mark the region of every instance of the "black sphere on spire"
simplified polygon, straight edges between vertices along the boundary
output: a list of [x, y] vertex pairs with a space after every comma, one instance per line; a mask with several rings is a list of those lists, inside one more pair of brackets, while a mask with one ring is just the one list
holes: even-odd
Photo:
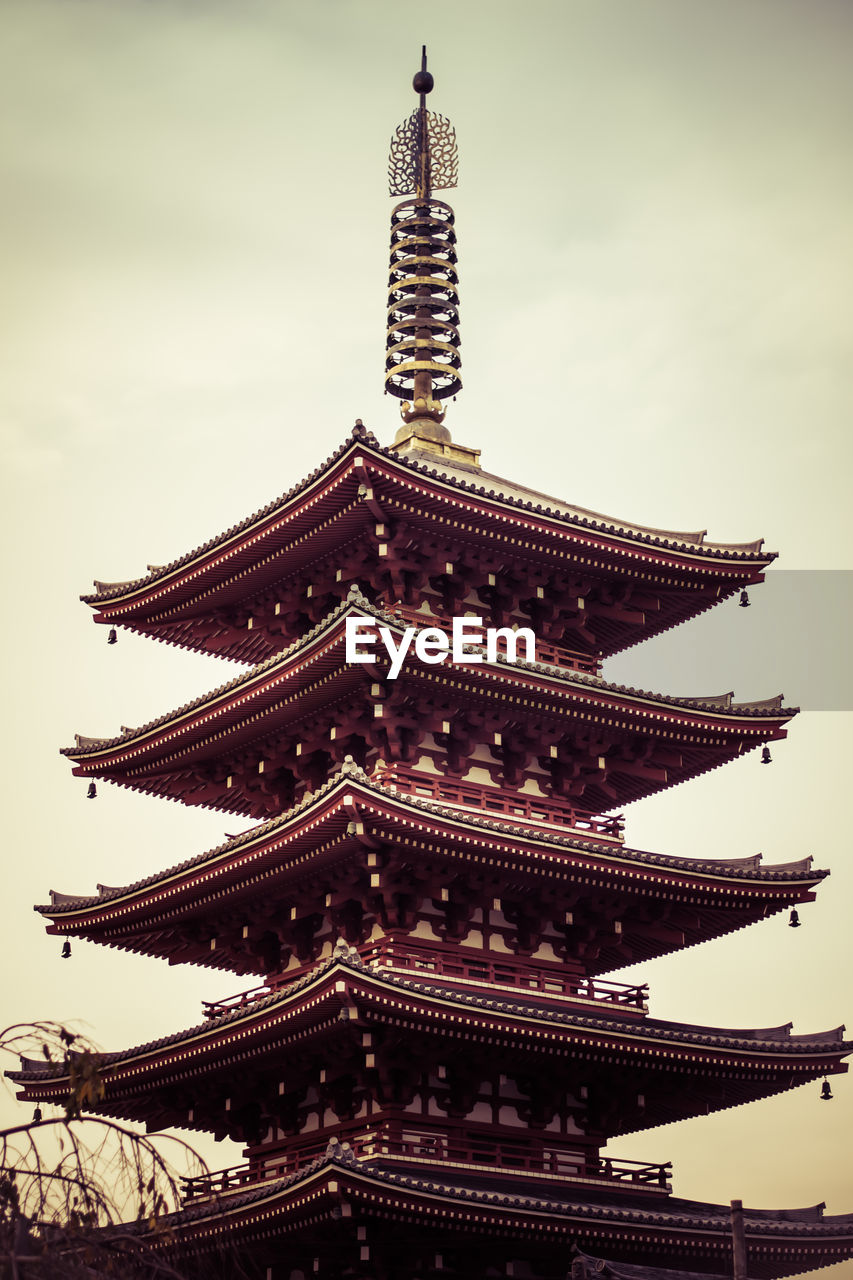
[[413, 87], [416, 93], [421, 94], [427, 94], [432, 91], [434, 84], [434, 79], [431, 73], [425, 70], [420, 70], [415, 75], [413, 79]]

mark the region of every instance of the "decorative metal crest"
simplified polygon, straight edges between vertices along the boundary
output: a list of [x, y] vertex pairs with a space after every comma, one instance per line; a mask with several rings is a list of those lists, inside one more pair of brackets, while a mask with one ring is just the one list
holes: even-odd
[[[458, 153], [455, 132], [448, 118], [419, 107], [398, 128], [392, 137], [389, 159], [389, 195], [402, 196], [412, 194], [429, 195], [431, 190], [444, 189], [456, 186], [458, 177]], [[429, 189], [418, 193], [419, 153], [419, 118], [422, 110], [426, 119]]]

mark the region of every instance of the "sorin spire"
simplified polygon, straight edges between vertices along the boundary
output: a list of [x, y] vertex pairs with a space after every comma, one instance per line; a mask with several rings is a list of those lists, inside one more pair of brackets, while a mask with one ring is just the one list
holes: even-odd
[[385, 390], [403, 401], [401, 409], [404, 425], [397, 433], [395, 447], [442, 453], [477, 466], [479, 452], [452, 443], [440, 401], [461, 390], [459, 344], [456, 240], [453, 209], [432, 195], [433, 190], [456, 186], [458, 163], [455, 134], [447, 118], [427, 110], [425, 101], [434, 84], [423, 47], [421, 68], [412, 81], [420, 105], [392, 136], [389, 166], [389, 194], [411, 196], [392, 210]]

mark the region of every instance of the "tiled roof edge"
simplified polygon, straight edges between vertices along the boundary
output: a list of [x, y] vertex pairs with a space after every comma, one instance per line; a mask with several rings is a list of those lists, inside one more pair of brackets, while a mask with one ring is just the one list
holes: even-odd
[[[233, 691], [310, 645], [314, 639], [355, 605], [379, 619], [407, 626], [412, 624], [399, 614], [370, 602], [354, 583], [348, 595], [311, 629], [282, 649], [253, 667], [207, 693], [142, 725], [109, 738], [99, 738], [75, 733], [75, 747], [61, 748], [61, 754], [72, 757], [78, 752], [130, 744], [135, 738], [205, 705], [212, 700]], [[666, 695], [629, 686], [612, 684], [600, 677], [584, 672], [570, 671], [552, 664], [522, 660], [511, 661], [504, 655], [498, 652], [496, 665], [556, 678], [568, 685], [578, 684], [610, 694], [618, 694], [650, 700], [666, 706], [696, 711], [706, 710], [723, 714], [790, 718], [799, 712], [799, 707], [784, 707], [782, 694], [763, 700], [719, 706], [720, 696], [706, 700], [681, 696]]]
[[[647, 1205], [619, 1202], [604, 1203], [572, 1198], [527, 1194], [501, 1189], [477, 1188], [454, 1184], [439, 1176], [430, 1176], [426, 1170], [408, 1173], [365, 1165], [357, 1160], [349, 1145], [331, 1139], [325, 1152], [303, 1168], [281, 1179], [266, 1181], [227, 1197], [227, 1202], [218, 1196], [202, 1203], [190, 1205], [163, 1221], [174, 1226], [221, 1215], [223, 1205], [242, 1207], [294, 1186], [325, 1169], [354, 1173], [369, 1180], [390, 1186], [445, 1195], [450, 1198], [477, 1204], [545, 1213], [580, 1215], [594, 1220], [623, 1222], [627, 1224], [692, 1229], [718, 1229], [727, 1236], [731, 1231], [729, 1205], [704, 1205], [676, 1198]], [[800, 1217], [795, 1215], [809, 1213], [802, 1210], [758, 1210], [744, 1209], [745, 1221], [753, 1235], [801, 1235], [830, 1238], [853, 1228], [853, 1213], [825, 1218]]]
[[205, 553], [214, 549], [269, 516], [297, 496], [329, 469], [350, 449], [360, 445], [375, 450], [379, 456], [418, 474], [439, 480], [470, 494], [577, 527], [704, 557], [734, 560], [756, 558], [771, 564], [777, 553], [762, 551], [764, 538], [745, 543], [704, 543], [705, 530], [699, 541], [690, 541], [676, 531], [654, 529], [625, 522], [621, 525], [610, 521], [599, 513], [586, 512], [580, 507], [575, 514], [563, 513], [547, 505], [513, 497], [461, 479], [425, 462], [403, 456], [391, 447], [381, 445], [372, 433], [357, 425], [350, 435], [324, 462], [291, 488], [233, 526], [165, 565], [156, 567], [142, 577], [114, 583], [95, 581], [96, 592], [81, 595], [81, 601], [91, 605], [101, 604], [132, 589], [152, 585]]
[[[61, 914], [63, 909], [72, 910], [85, 905], [100, 905], [200, 865], [208, 860], [250, 844], [267, 833], [284, 828], [303, 811], [325, 799], [332, 790], [350, 780], [366, 787], [379, 797], [390, 798], [445, 818], [450, 817], [474, 826], [508, 835], [523, 836], [583, 852], [604, 855], [615, 850], [597, 842], [498, 820], [401, 792], [392, 786], [383, 786], [348, 757], [343, 766], [315, 791], [306, 795], [287, 811], [187, 860], [124, 886], [105, 886], [97, 895], [74, 895], [51, 890], [52, 903], [34, 906], [37, 912], [48, 915]], [[811, 856], [786, 864], [760, 865], [761, 854], [748, 858], [701, 860], [619, 846], [615, 852], [636, 862], [674, 870], [711, 874], [721, 872], [734, 877], [772, 882], [794, 878], [816, 880], [828, 877], [829, 870], [813, 869]]]
[[[378, 972], [362, 960], [355, 949], [339, 941], [332, 954], [308, 973], [247, 1006], [238, 1007], [179, 1032], [123, 1050], [100, 1054], [103, 1066], [113, 1066], [137, 1056], [178, 1044], [197, 1035], [216, 1031], [233, 1022], [267, 1010], [315, 982], [336, 967], [363, 974], [382, 984], [449, 1001], [455, 1004], [511, 1016], [534, 1016], [540, 1021], [582, 1030], [624, 1032], [655, 1040], [693, 1043], [701, 1046], [759, 1051], [768, 1049], [775, 1053], [812, 1048], [818, 1051], [833, 1048], [837, 1057], [853, 1053], [853, 1043], [839, 1039], [843, 1027], [810, 1037], [790, 1037], [785, 1040], [762, 1040], [725, 1035], [712, 1028], [705, 1034], [677, 1023], [658, 1024], [615, 1018], [611, 1015], [594, 1017], [512, 1001], [492, 999], [415, 981], [385, 968]], [[65, 1064], [21, 1058], [21, 1071], [5, 1073], [18, 1082], [60, 1080], [67, 1074]]]

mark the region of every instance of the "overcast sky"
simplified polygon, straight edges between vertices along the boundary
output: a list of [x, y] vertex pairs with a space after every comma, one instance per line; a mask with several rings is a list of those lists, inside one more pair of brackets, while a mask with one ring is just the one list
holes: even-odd
[[[125, 580], [191, 549], [297, 482], [340, 444], [357, 416], [389, 443], [399, 420], [382, 387], [389, 200], [384, 179], [389, 136], [416, 103], [409, 84], [425, 40], [437, 84], [430, 105], [453, 119], [460, 145], [459, 229], [464, 389], [447, 418], [456, 439], [482, 448], [486, 468], [583, 505], [661, 527], [707, 530], [716, 541], [765, 537], [786, 570], [851, 569], [850, 491], [853, 6], [841, 0], [632, 0], [432, 3], [428, 8], [338, 0], [316, 4], [158, 0], [0, 0], [0, 256], [0, 379], [8, 694], [4, 972], [21, 976], [5, 990], [3, 1018], [85, 1018], [104, 1047], [119, 1048], [193, 1024], [200, 1001], [240, 988], [223, 978], [76, 944], [68, 965], [31, 910], [52, 888], [91, 893], [97, 880], [119, 885], [217, 844], [229, 820], [103, 786], [93, 806], [56, 751], [77, 732], [107, 735], [162, 713], [238, 671], [125, 635], [111, 650], [77, 598], [95, 578]], [[722, 1026], [768, 1026], [793, 1020], [795, 1032], [853, 1023], [849, 918], [853, 885], [848, 829], [851, 717], [807, 711], [763, 770], [754, 756], [627, 812], [630, 843], [693, 856], [738, 856], [762, 850], [771, 863], [811, 854], [834, 875], [796, 932], [779, 919], [625, 976], [650, 980], [655, 1015]], [[818, 1084], [761, 1104], [614, 1142], [615, 1154], [674, 1161], [677, 1194], [767, 1206], [827, 1202], [831, 1213], [853, 1210], [849, 1157], [853, 1086], [837, 1078], [831, 1107], [818, 1103]], [[821, 638], [822, 610], [797, 604], [801, 655]], [[764, 615], [769, 647], [787, 627], [779, 613]], [[750, 627], [761, 626], [761, 591], [754, 591]], [[734, 686], [743, 699], [776, 691]]]

